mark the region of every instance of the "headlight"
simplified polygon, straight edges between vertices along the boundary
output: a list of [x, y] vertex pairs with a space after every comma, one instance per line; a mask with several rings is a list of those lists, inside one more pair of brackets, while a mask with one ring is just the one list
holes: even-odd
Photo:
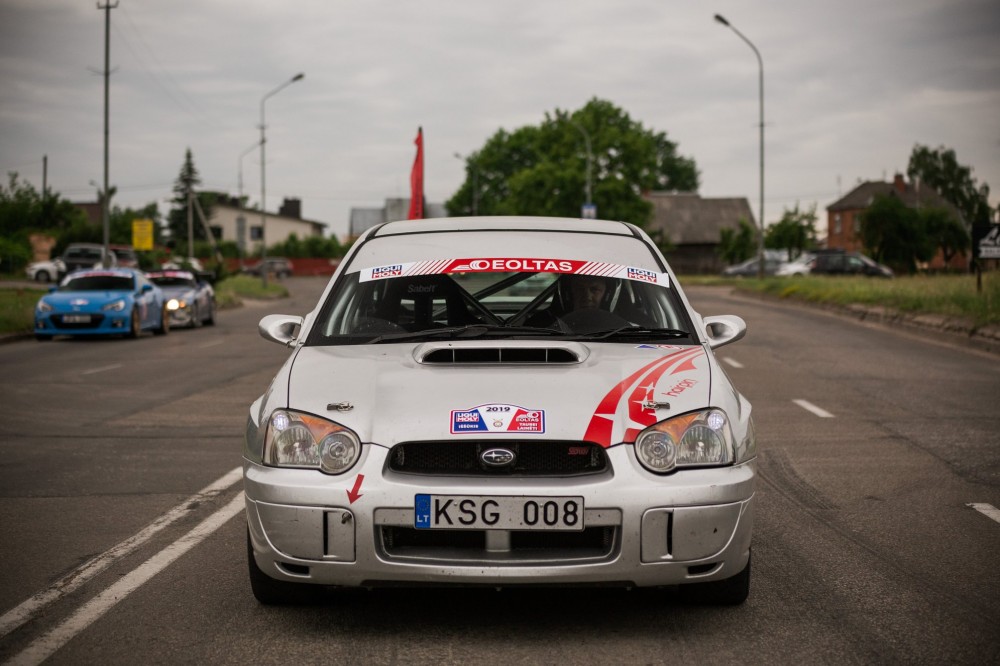
[[666, 473], [678, 467], [691, 466], [718, 466], [732, 463], [734, 450], [732, 431], [725, 413], [717, 409], [709, 409], [683, 415], [662, 421], [644, 430], [637, 438], [634, 445], [637, 456], [642, 465], [654, 473]]
[[50, 312], [54, 309], [51, 305], [43, 300], [40, 300], [37, 306], [37, 310], [40, 312]]
[[106, 304], [102, 308], [102, 310], [107, 311], [115, 311], [120, 312], [125, 310], [126, 304], [124, 299], [120, 299], [113, 302]]
[[186, 308], [186, 304], [185, 301], [176, 299], [177, 298], [171, 298], [166, 305], [167, 309], [172, 311]]
[[275, 410], [269, 419], [265, 436], [264, 461], [267, 465], [282, 467], [314, 467], [330, 474], [340, 474], [351, 468], [359, 457], [361, 448], [358, 438], [352, 431], [331, 421], [310, 415], [289, 410]]

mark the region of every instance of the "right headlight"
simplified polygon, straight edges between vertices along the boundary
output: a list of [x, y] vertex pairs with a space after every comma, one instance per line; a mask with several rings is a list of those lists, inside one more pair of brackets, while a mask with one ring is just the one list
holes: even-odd
[[679, 467], [708, 466], [722, 466], [749, 459], [748, 451], [755, 451], [752, 424], [749, 430], [748, 439], [743, 441], [738, 449], [734, 445], [734, 439], [728, 417], [721, 409], [706, 409], [667, 419], [651, 426], [638, 435], [634, 445], [639, 462], [649, 470], [656, 473], [667, 473]]
[[264, 446], [264, 464], [280, 467], [317, 468], [328, 474], [340, 474], [351, 468], [360, 456], [361, 448], [359, 439], [352, 431], [332, 421], [292, 410], [279, 409], [272, 413], [267, 424]]

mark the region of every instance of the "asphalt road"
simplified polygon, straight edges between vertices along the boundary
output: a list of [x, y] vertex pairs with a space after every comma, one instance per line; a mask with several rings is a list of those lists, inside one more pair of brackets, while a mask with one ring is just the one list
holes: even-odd
[[256, 321], [270, 313], [306, 314], [324, 285], [322, 278], [292, 278], [288, 300], [220, 312], [218, 326], [135, 340], [23, 342], [0, 345], [1, 386], [0, 453], [0, 663], [105, 664], [466, 663], [999, 663], [1000, 654], [1000, 518], [987, 515], [1000, 501], [1000, 358], [858, 324], [825, 313], [734, 297], [719, 289], [693, 288], [688, 294], [702, 314], [739, 314], [750, 324], [746, 339], [717, 351], [732, 379], [753, 403], [761, 453], [751, 598], [741, 608], [690, 607], [663, 590], [406, 590], [336, 591], [309, 607], [264, 608], [252, 598], [247, 579], [238, 469], [247, 407], [265, 388], [288, 351], [257, 336]]

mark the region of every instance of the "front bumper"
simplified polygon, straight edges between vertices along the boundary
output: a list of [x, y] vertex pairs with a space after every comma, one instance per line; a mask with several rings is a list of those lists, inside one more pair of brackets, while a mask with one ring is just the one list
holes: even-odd
[[[648, 473], [636, 462], [631, 446], [621, 445], [608, 450], [611, 471], [599, 475], [559, 478], [437, 477], [395, 473], [386, 469], [386, 448], [366, 445], [360, 462], [346, 475], [330, 476], [318, 471], [270, 468], [244, 460], [244, 475], [249, 532], [256, 565], [271, 578], [288, 581], [343, 586], [375, 586], [399, 584], [526, 585], [534, 584], [656, 586], [724, 579], [741, 572], [748, 562], [753, 519], [755, 460], [733, 467], [683, 470], [663, 477]], [[414, 495], [421, 493], [506, 496], [544, 495], [584, 497], [586, 530], [582, 533], [439, 530], [414, 530]], [[350, 503], [348, 492], [355, 488], [361, 475], [360, 497]]]
[[[55, 312], [43, 314], [36, 312], [35, 317], [35, 334], [53, 336], [57, 335], [80, 336], [99, 335], [121, 335], [129, 332], [131, 315], [129, 311], [120, 312], [116, 311], [102, 311], [98, 312]], [[89, 317], [89, 321], [83, 323], [67, 321], [65, 317], [84, 315]]]

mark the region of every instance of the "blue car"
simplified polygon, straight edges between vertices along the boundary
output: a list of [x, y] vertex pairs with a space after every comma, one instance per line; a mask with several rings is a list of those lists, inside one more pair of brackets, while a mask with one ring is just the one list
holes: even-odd
[[122, 335], [133, 338], [138, 337], [143, 330], [150, 330], [161, 335], [169, 332], [170, 320], [163, 291], [148, 280], [140, 270], [128, 268], [79, 270], [67, 276], [58, 287], [54, 287], [38, 301], [35, 312], [35, 337], [40, 341], [48, 340], [57, 335], [80, 336]]

